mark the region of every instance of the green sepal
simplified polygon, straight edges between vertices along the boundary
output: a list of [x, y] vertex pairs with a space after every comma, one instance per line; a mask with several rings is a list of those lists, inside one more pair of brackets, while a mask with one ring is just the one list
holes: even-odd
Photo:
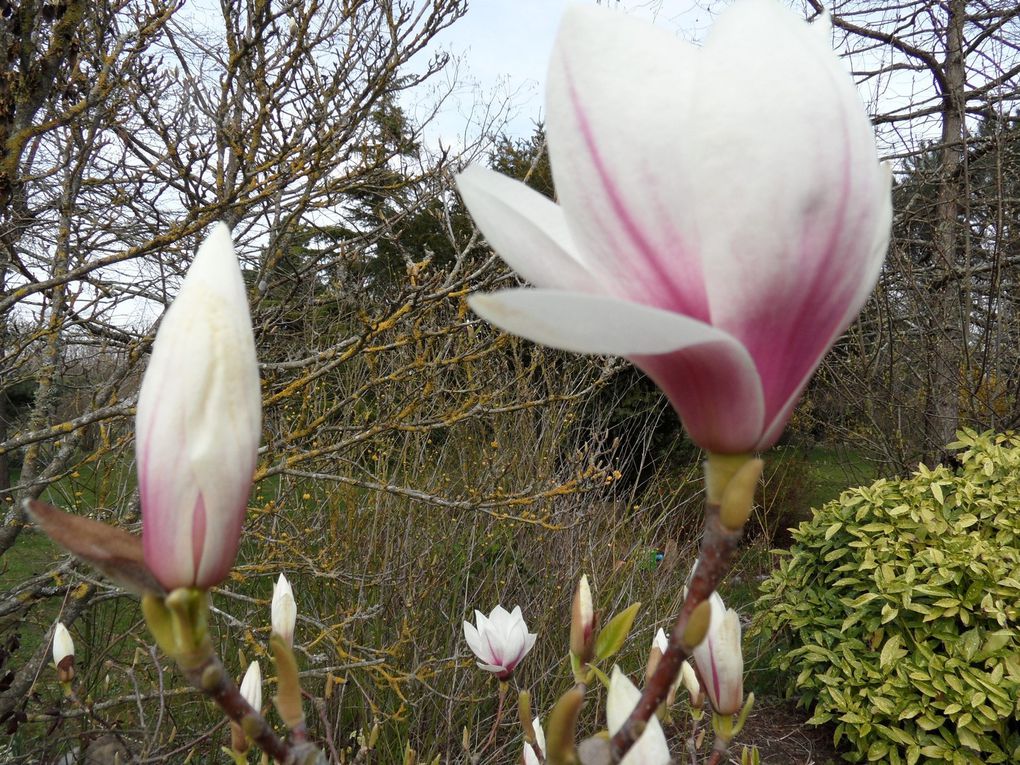
[[222, 751], [229, 756], [234, 765], [248, 765], [248, 759], [246, 754], [242, 754], [226, 746], [221, 746]]
[[610, 684], [610, 679], [604, 672], [600, 670], [594, 665], [589, 665], [589, 670], [590, 668], [592, 674], [601, 682], [604, 687], [608, 689]]
[[177, 652], [177, 646], [174, 637], [171, 614], [164, 604], [162, 596], [148, 593], [142, 597], [141, 604], [143, 616], [150, 632], [153, 636], [161, 650], [169, 657], [174, 658]]
[[736, 722], [733, 728], [732, 735], [735, 736], [739, 734], [743, 727], [754, 705], [755, 699], [754, 693], [753, 692], [748, 695], [745, 703], [740, 711]]
[[302, 708], [301, 689], [296, 658], [291, 648], [279, 635], [273, 634], [270, 639], [270, 644], [273, 654], [277, 672], [278, 692], [273, 701], [281, 718], [289, 730], [293, 730], [305, 722]]
[[576, 746], [576, 729], [578, 716], [584, 700], [584, 691], [579, 685], [570, 689], [556, 702], [547, 720], [546, 739], [546, 756], [548, 765], [578, 765], [579, 761]]

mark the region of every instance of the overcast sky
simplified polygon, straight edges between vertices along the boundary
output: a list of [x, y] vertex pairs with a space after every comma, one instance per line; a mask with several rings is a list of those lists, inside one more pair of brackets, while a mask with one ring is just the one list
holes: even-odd
[[[568, 4], [597, 4], [592, 0], [471, 0], [466, 15], [437, 38], [437, 45], [457, 59], [457, 77], [463, 84], [442, 119], [442, 131], [445, 136], [457, 131], [471, 114], [477, 98], [510, 96], [515, 107], [515, 115], [508, 127], [513, 134], [526, 135], [542, 114], [544, 79], [559, 21]], [[602, 5], [623, 8], [626, 12], [648, 19], [688, 40], [697, 39], [709, 25], [713, 7], [717, 10], [724, 4], [710, 0], [610, 0]]]

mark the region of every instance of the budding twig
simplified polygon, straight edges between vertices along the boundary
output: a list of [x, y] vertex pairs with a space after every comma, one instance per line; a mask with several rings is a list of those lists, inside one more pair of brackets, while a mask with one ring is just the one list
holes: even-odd
[[259, 712], [253, 709], [243, 697], [217, 655], [213, 653], [195, 668], [180, 668], [188, 682], [201, 691], [218, 705], [230, 719], [239, 725], [247, 736], [263, 751], [283, 765], [295, 765], [300, 762], [296, 753], [290, 745], [278, 737]]
[[668, 647], [651, 678], [647, 682], [637, 705], [627, 720], [611, 739], [611, 755], [614, 762], [619, 762], [634, 744], [652, 716], [666, 697], [679, 672], [681, 662], [689, 656], [694, 647], [685, 643], [685, 634], [695, 609], [715, 591], [730, 566], [733, 555], [743, 531], [727, 529], [720, 521], [720, 507], [718, 503], [707, 502], [705, 524], [698, 564], [689, 585], [688, 593], [669, 637]]

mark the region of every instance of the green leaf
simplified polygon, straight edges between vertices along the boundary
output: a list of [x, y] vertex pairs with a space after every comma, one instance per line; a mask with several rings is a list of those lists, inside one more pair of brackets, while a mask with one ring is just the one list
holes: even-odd
[[606, 689], [608, 689], [610, 685], [610, 678], [602, 671], [597, 667], [593, 665], [589, 665], [589, 668], [594, 674]]
[[1020, 714], [1020, 634], [1015, 629], [1015, 606], [1020, 600], [1020, 435], [962, 432], [958, 436], [960, 468], [919, 469], [914, 475], [847, 490], [837, 499], [813, 510], [812, 519], [799, 524], [790, 553], [763, 587], [754, 618], [768, 624], [759, 634], [777, 646], [772, 661], [799, 694], [814, 722], [828, 721], [848, 760], [915, 765], [932, 762], [973, 765], [1020, 762], [1020, 747], [1011, 730], [1004, 739], [1002, 725]]
[[885, 604], [882, 609], [881, 614], [882, 616], [881, 623], [885, 624], [897, 617], [899, 610], [889, 604]]
[[828, 541], [841, 529], [843, 528], [843, 522], [837, 522], [828, 527], [824, 535], [824, 539]]
[[624, 644], [632, 627], [641, 604], [639, 602], [633, 604], [623, 611], [615, 615], [601, 630], [596, 640], [595, 647], [595, 655], [599, 660], [604, 660], [616, 654]]
[[981, 747], [977, 737], [970, 731], [964, 728], [957, 728], [957, 736], [961, 744], [976, 751], [980, 751]]
[[882, 649], [880, 656], [880, 667], [885, 668], [889, 666], [894, 662], [906, 655], [906, 651], [901, 647], [902, 641], [902, 637], [897, 634], [887, 640]]

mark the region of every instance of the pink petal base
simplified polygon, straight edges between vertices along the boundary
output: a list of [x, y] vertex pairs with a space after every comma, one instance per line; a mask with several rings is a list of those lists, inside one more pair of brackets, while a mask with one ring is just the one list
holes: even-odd
[[633, 356], [627, 357], [651, 378], [669, 398], [693, 441], [707, 451], [723, 454], [745, 453], [755, 450], [762, 436], [764, 413], [763, 395], [758, 377], [742, 356], [736, 353], [733, 346], [719, 343], [694, 346], [670, 353], [652, 356]]

